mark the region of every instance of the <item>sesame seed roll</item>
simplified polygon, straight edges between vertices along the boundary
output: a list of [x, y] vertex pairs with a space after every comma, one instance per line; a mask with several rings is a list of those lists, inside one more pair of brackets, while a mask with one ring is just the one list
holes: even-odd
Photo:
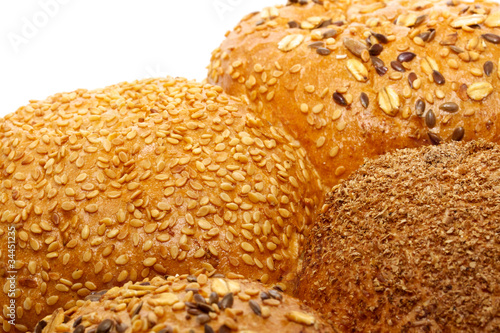
[[245, 333], [270, 332], [334, 332], [314, 311], [302, 304], [296, 299], [282, 293], [280, 288], [268, 288], [260, 283], [239, 278], [228, 279], [214, 274], [210, 278], [206, 274], [192, 275], [171, 276], [166, 279], [159, 277], [135, 283], [129, 282], [120, 288], [116, 287], [102, 293], [89, 300], [76, 302], [79, 304], [66, 312], [60, 309], [38, 323], [35, 332], [53, 333], [60, 332], [72, 332], [81, 333], [85, 332], [106, 333], [140, 332], [180, 333], [187, 332], [218, 333], [240, 332]]
[[[158, 275], [187, 274], [202, 268], [224, 274], [235, 274], [269, 283], [282, 283], [284, 288], [295, 273], [301, 244], [322, 197], [322, 188], [318, 175], [305, 156], [305, 150], [281, 128], [271, 126], [250, 114], [240, 100], [224, 94], [221, 88], [177, 78], [164, 78], [122, 83], [93, 91], [82, 90], [54, 95], [43, 101], [34, 101], [0, 120], [0, 260], [0, 275], [6, 279], [8, 271], [17, 270], [16, 313], [16, 328], [7, 322], [9, 282], [5, 282], [0, 297], [4, 315], [2, 325], [5, 332], [32, 330], [38, 320], [58, 308], [69, 309], [78, 301], [100, 290]], [[15, 267], [7, 267], [7, 231], [12, 225], [17, 229]]]
[[364, 160], [398, 148], [415, 147], [447, 141], [473, 140], [478, 138], [500, 142], [499, 94], [500, 71], [500, 7], [498, 3], [485, 1], [465, 2], [454, 0], [435, 0], [421, 1], [395, 0], [389, 1], [361, 0], [294, 0], [283, 6], [270, 7], [244, 18], [213, 53], [208, 75], [209, 82], [219, 84], [229, 93], [245, 100], [256, 113], [275, 124], [282, 123], [303, 145], [326, 185], [333, 186], [357, 169]]

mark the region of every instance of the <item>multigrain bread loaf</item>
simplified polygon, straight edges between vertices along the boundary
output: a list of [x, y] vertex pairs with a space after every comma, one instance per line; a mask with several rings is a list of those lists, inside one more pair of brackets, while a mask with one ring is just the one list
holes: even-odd
[[299, 297], [329, 317], [339, 330], [353, 332], [496, 332], [500, 331], [500, 188], [500, 146], [485, 142], [471, 142], [400, 150], [368, 162], [344, 182], [333, 189], [327, 200], [324, 210], [306, 243], [304, 268], [300, 276]]
[[416, 147], [441, 141], [483, 138], [490, 141], [500, 142], [499, 94], [500, 22], [499, 3], [479, 1], [475, 3], [452, 0], [404, 1], [337, 0], [311, 1], [289, 1], [287, 6], [270, 7], [244, 18], [213, 53], [208, 76], [209, 82], [220, 84], [228, 93], [247, 100], [251, 108], [264, 118], [276, 124], [280, 122], [302, 143], [325, 184], [331, 186], [345, 178], [363, 163], [364, 158], [371, 157], [399, 148]]
[[[7, 230], [13, 226], [17, 231], [15, 272], [17, 280], [16, 307], [17, 331], [32, 329], [37, 320], [59, 308], [69, 309], [80, 299], [95, 291], [161, 274], [184, 274], [201, 268], [260, 280], [265, 283], [287, 283], [296, 271], [300, 243], [311, 224], [315, 210], [322, 198], [321, 185], [318, 176], [306, 158], [304, 149], [282, 129], [269, 126], [245, 111], [246, 107], [236, 99], [223, 94], [221, 88], [176, 78], [138, 81], [120, 84], [93, 91], [80, 90], [51, 97], [44, 101], [34, 101], [0, 121], [0, 222], [0, 275], [3, 281], [13, 269], [7, 266]], [[4, 282], [0, 299], [5, 317], [9, 313], [8, 282]], [[7, 320], [3, 320], [3, 331], [14, 332]]]
[[270, 288], [254, 281], [216, 277], [208, 277], [204, 273], [197, 276], [171, 276], [165, 279], [158, 277], [134, 284], [130, 282], [121, 288], [116, 287], [92, 296], [88, 301], [80, 301], [79, 305], [65, 312], [59, 309], [38, 324], [36, 331], [45, 333], [68, 332], [94, 332], [99, 333], [118, 332], [152, 332], [171, 333], [196, 332], [215, 333], [244, 332], [248, 333], [267, 332], [333, 332], [314, 311], [303, 305], [296, 299], [282, 293], [279, 289]]

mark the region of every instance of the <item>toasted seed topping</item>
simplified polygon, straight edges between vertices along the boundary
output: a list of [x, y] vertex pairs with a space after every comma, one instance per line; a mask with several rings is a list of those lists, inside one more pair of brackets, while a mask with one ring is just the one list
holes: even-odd
[[446, 35], [444, 39], [440, 42], [440, 45], [446, 46], [455, 45], [458, 40], [458, 33], [454, 33]]
[[403, 52], [398, 55], [397, 60], [401, 63], [405, 62], [409, 62], [413, 60], [416, 56], [416, 54], [411, 52]]
[[500, 35], [493, 34], [491, 33], [486, 33], [488, 34], [483, 34], [482, 37], [487, 41], [494, 44], [500, 44]]
[[344, 46], [354, 55], [360, 58], [363, 52], [363, 51], [367, 50], [367, 46], [361, 42], [357, 40], [350, 38], [344, 38], [343, 40]]
[[97, 328], [96, 333], [106, 333], [110, 332], [114, 325], [114, 323], [113, 321], [109, 319], [106, 319], [100, 323]]
[[360, 100], [362, 105], [365, 109], [368, 108], [369, 104], [369, 99], [366, 93], [362, 92], [360, 95]]
[[402, 64], [400, 63], [402, 62], [396, 61], [391, 61], [391, 67], [395, 70], [399, 72], [405, 73], [404, 72], [406, 71]]
[[437, 134], [432, 132], [428, 132], [428, 136], [432, 144], [437, 145], [438, 145], [442, 142], [442, 138]]
[[320, 41], [316, 42], [314, 42], [308, 45], [309, 48], [316, 49], [323, 47], [324, 47], [324, 42]]
[[322, 38], [325, 39], [337, 37], [335, 36], [338, 34], [337, 30], [334, 29], [330, 29], [328, 30], [324, 32], [323, 31]]
[[465, 132], [464, 128], [462, 127], [457, 127], [453, 132], [451, 138], [455, 141], [461, 141], [463, 139]]
[[442, 74], [439, 72], [435, 70], [434, 70], [432, 74], [434, 80], [436, 84], [440, 85], [444, 85], [445, 84], [445, 80]]
[[416, 114], [417, 116], [422, 117], [424, 115], [425, 109], [425, 101], [421, 99], [418, 99], [416, 102], [415, 108]]
[[383, 46], [382, 45], [377, 43], [377, 44], [372, 45], [369, 50], [369, 54], [372, 56], [377, 56], [381, 54], [383, 50]]
[[413, 72], [411, 72], [408, 77], [409, 84], [411, 88], [415, 88], [414, 83], [416, 79], [417, 81], [417, 75]]
[[300, 34], [293, 34], [285, 37], [278, 43], [278, 49], [284, 52], [288, 52], [294, 49], [300, 45], [303, 41], [304, 39], [304, 35]]
[[256, 315], [261, 316], [262, 314], [261, 308], [259, 304], [255, 301], [254, 300], [250, 300], [249, 303], [249, 305], [252, 310]]
[[487, 19], [484, 21], [485, 25], [491, 28], [500, 27], [500, 11], [494, 11], [496, 12], [491, 12]]
[[73, 331], [73, 333], [84, 333], [85, 331], [85, 327], [82, 325], [78, 325]]
[[308, 326], [314, 325], [315, 321], [314, 317], [301, 312], [295, 311], [293, 311], [286, 314], [287, 318], [291, 321]]
[[477, 82], [470, 85], [467, 89], [467, 95], [472, 99], [476, 101], [480, 101], [489, 96], [494, 90], [492, 85], [488, 82]]
[[389, 116], [394, 116], [398, 113], [400, 106], [400, 100], [398, 94], [390, 87], [386, 87], [379, 92], [378, 96], [378, 100], [380, 108]]
[[300, 27], [298, 26], [300, 26], [298, 22], [294, 21], [289, 21], [288, 24], [289, 28], [293, 29], [298, 28]]
[[336, 92], [333, 95], [333, 99], [337, 104], [342, 106], [346, 106], [348, 105], [346, 100], [343, 95]]
[[229, 293], [225, 295], [219, 303], [219, 307], [222, 309], [230, 308], [232, 307], [234, 302], [234, 298], [233, 293]]
[[453, 113], [457, 112], [459, 109], [459, 107], [456, 103], [452, 102], [446, 102], [448, 103], [444, 103], [439, 106], [440, 110], [448, 112]]
[[471, 26], [480, 24], [484, 22], [487, 16], [483, 15], [475, 14], [474, 15], [464, 16], [459, 17], [453, 20], [450, 24], [453, 28], [461, 28], [465, 26]]
[[357, 81], [364, 82], [368, 81], [368, 71], [364, 65], [363, 63], [356, 59], [349, 59], [347, 62], [347, 67], [350, 73], [355, 77]]
[[383, 61], [379, 58], [375, 56], [371, 56], [371, 61], [375, 68], [377, 73], [381, 76], [382, 76], [387, 73], [388, 69], [385, 65]]
[[436, 123], [436, 117], [432, 109], [428, 111], [425, 116], [425, 122], [427, 127], [431, 129], [435, 127]]
[[491, 76], [492, 73], [494, 69], [494, 63], [491, 61], [486, 61], [483, 66], [484, 72], [488, 77]]
[[316, 52], [320, 55], [326, 56], [331, 54], [331, 50], [330, 50], [326, 48], [320, 47], [316, 49]]
[[376, 38], [379, 43], [383, 44], [387, 44], [389, 42], [386, 36], [382, 34], [378, 33], [372, 33], [372, 35]]

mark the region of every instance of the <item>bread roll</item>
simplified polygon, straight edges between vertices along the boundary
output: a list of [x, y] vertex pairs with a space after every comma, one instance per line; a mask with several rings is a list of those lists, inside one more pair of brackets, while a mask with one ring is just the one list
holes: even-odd
[[364, 160], [398, 148], [415, 147], [448, 140], [471, 140], [479, 138], [500, 142], [499, 94], [500, 20], [498, 3], [479, 1], [473, 4], [454, 0], [404, 1], [311, 1], [292, 1], [286, 6], [270, 7], [244, 18], [213, 53], [208, 76], [209, 82], [219, 84], [230, 94], [244, 98], [259, 115], [275, 124], [281, 122], [303, 145], [326, 185], [335, 185], [359, 167]]
[[[51, 97], [44, 101], [34, 101], [0, 121], [1, 173], [0, 210], [0, 275], [4, 280], [13, 267], [7, 267], [7, 230], [14, 225], [17, 231], [16, 258], [16, 327], [18, 331], [30, 330], [39, 319], [60, 307], [68, 310], [80, 299], [95, 291], [161, 274], [184, 274], [202, 268], [226, 274], [236, 274], [270, 283], [287, 283], [295, 273], [301, 243], [321, 198], [321, 186], [318, 176], [306, 158], [304, 149], [281, 128], [269, 126], [250, 114], [239, 100], [225, 95], [220, 88], [178, 78], [136, 81], [92, 91], [80, 90]], [[4, 282], [0, 300], [5, 318], [9, 312], [8, 282]], [[4, 318], [3, 331], [13, 332], [11, 325]]]
[[470, 142], [401, 150], [366, 163], [346, 181], [334, 188], [328, 199], [324, 211], [307, 240], [303, 271], [300, 275], [300, 298], [329, 317], [332, 322], [340, 331], [361, 332], [498, 332], [500, 328], [500, 268], [498, 259], [500, 255], [500, 146], [484, 142]]
[[162, 278], [156, 277], [151, 280], [133, 284], [129, 282], [122, 288], [115, 287], [108, 291], [90, 296], [88, 301], [79, 301], [77, 306], [65, 312], [60, 309], [40, 322], [35, 331], [47, 333], [64, 332], [93, 332], [99, 333], [118, 332], [160, 332], [164, 333], [201, 332], [209, 333], [240, 332], [333, 332], [320, 318], [315, 312], [301, 304], [298, 300], [283, 294], [278, 289], [269, 289], [259, 283], [246, 280], [217, 277], [208, 277], [204, 273], [197, 276], [186, 276]]

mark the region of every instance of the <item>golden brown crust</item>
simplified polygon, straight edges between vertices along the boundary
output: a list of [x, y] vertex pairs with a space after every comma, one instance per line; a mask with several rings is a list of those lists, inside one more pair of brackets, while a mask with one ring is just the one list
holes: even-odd
[[333, 332], [314, 311], [303, 305], [296, 299], [256, 282], [245, 280], [216, 277], [209, 278], [204, 273], [197, 276], [170, 277], [166, 280], [158, 277], [137, 284], [127, 283], [123, 288], [114, 288], [87, 301], [79, 301], [79, 305], [65, 312], [58, 310], [38, 324], [39, 329], [50, 327], [42, 333], [69, 332], [76, 330], [81, 333], [96, 331], [100, 333], [133, 331], [138, 333], [149, 332], [181, 333], [186, 332], [273, 332]]
[[[136, 80], [94, 91], [80, 91], [56, 95], [44, 101], [35, 101], [0, 121], [1, 174], [0, 213], [0, 276], [7, 277], [7, 227], [17, 227], [16, 264], [18, 291], [16, 305], [18, 331], [32, 329], [36, 320], [60, 307], [69, 308], [79, 299], [94, 291], [160, 274], [184, 274], [200, 268], [236, 274], [270, 283], [287, 282], [295, 273], [299, 252], [299, 244], [312, 221], [314, 211], [322, 199], [319, 177], [305, 157], [304, 149], [280, 128], [267, 126], [247, 112], [243, 103], [222, 93], [222, 88], [179, 79]], [[0, 304], [8, 304], [6, 283], [0, 298]], [[4, 319], [3, 327], [8, 333], [10, 326]]]
[[304, 1], [286, 6], [267, 8], [259, 14], [249, 15], [230, 33], [220, 47], [213, 52], [208, 78], [210, 82], [220, 84], [229, 94], [246, 97], [250, 106], [272, 123], [283, 123], [302, 143], [325, 184], [331, 186], [345, 178], [363, 163], [364, 158], [374, 157], [397, 148], [416, 147], [451, 138], [470, 140], [481, 138], [496, 142], [500, 141], [500, 119], [498, 115], [499, 86], [500, 28], [499, 4], [486, 2], [464, 3], [454, 0], [432, 1]]
[[327, 200], [323, 213], [307, 241], [304, 265], [299, 281], [315, 281], [301, 284], [299, 295], [306, 303], [328, 315], [335, 326], [342, 330], [353, 332], [395, 331], [400, 332], [498, 332], [500, 328], [500, 267], [498, 259], [500, 255], [500, 146], [485, 142], [471, 142], [397, 151], [366, 163], [346, 181], [335, 187]]

